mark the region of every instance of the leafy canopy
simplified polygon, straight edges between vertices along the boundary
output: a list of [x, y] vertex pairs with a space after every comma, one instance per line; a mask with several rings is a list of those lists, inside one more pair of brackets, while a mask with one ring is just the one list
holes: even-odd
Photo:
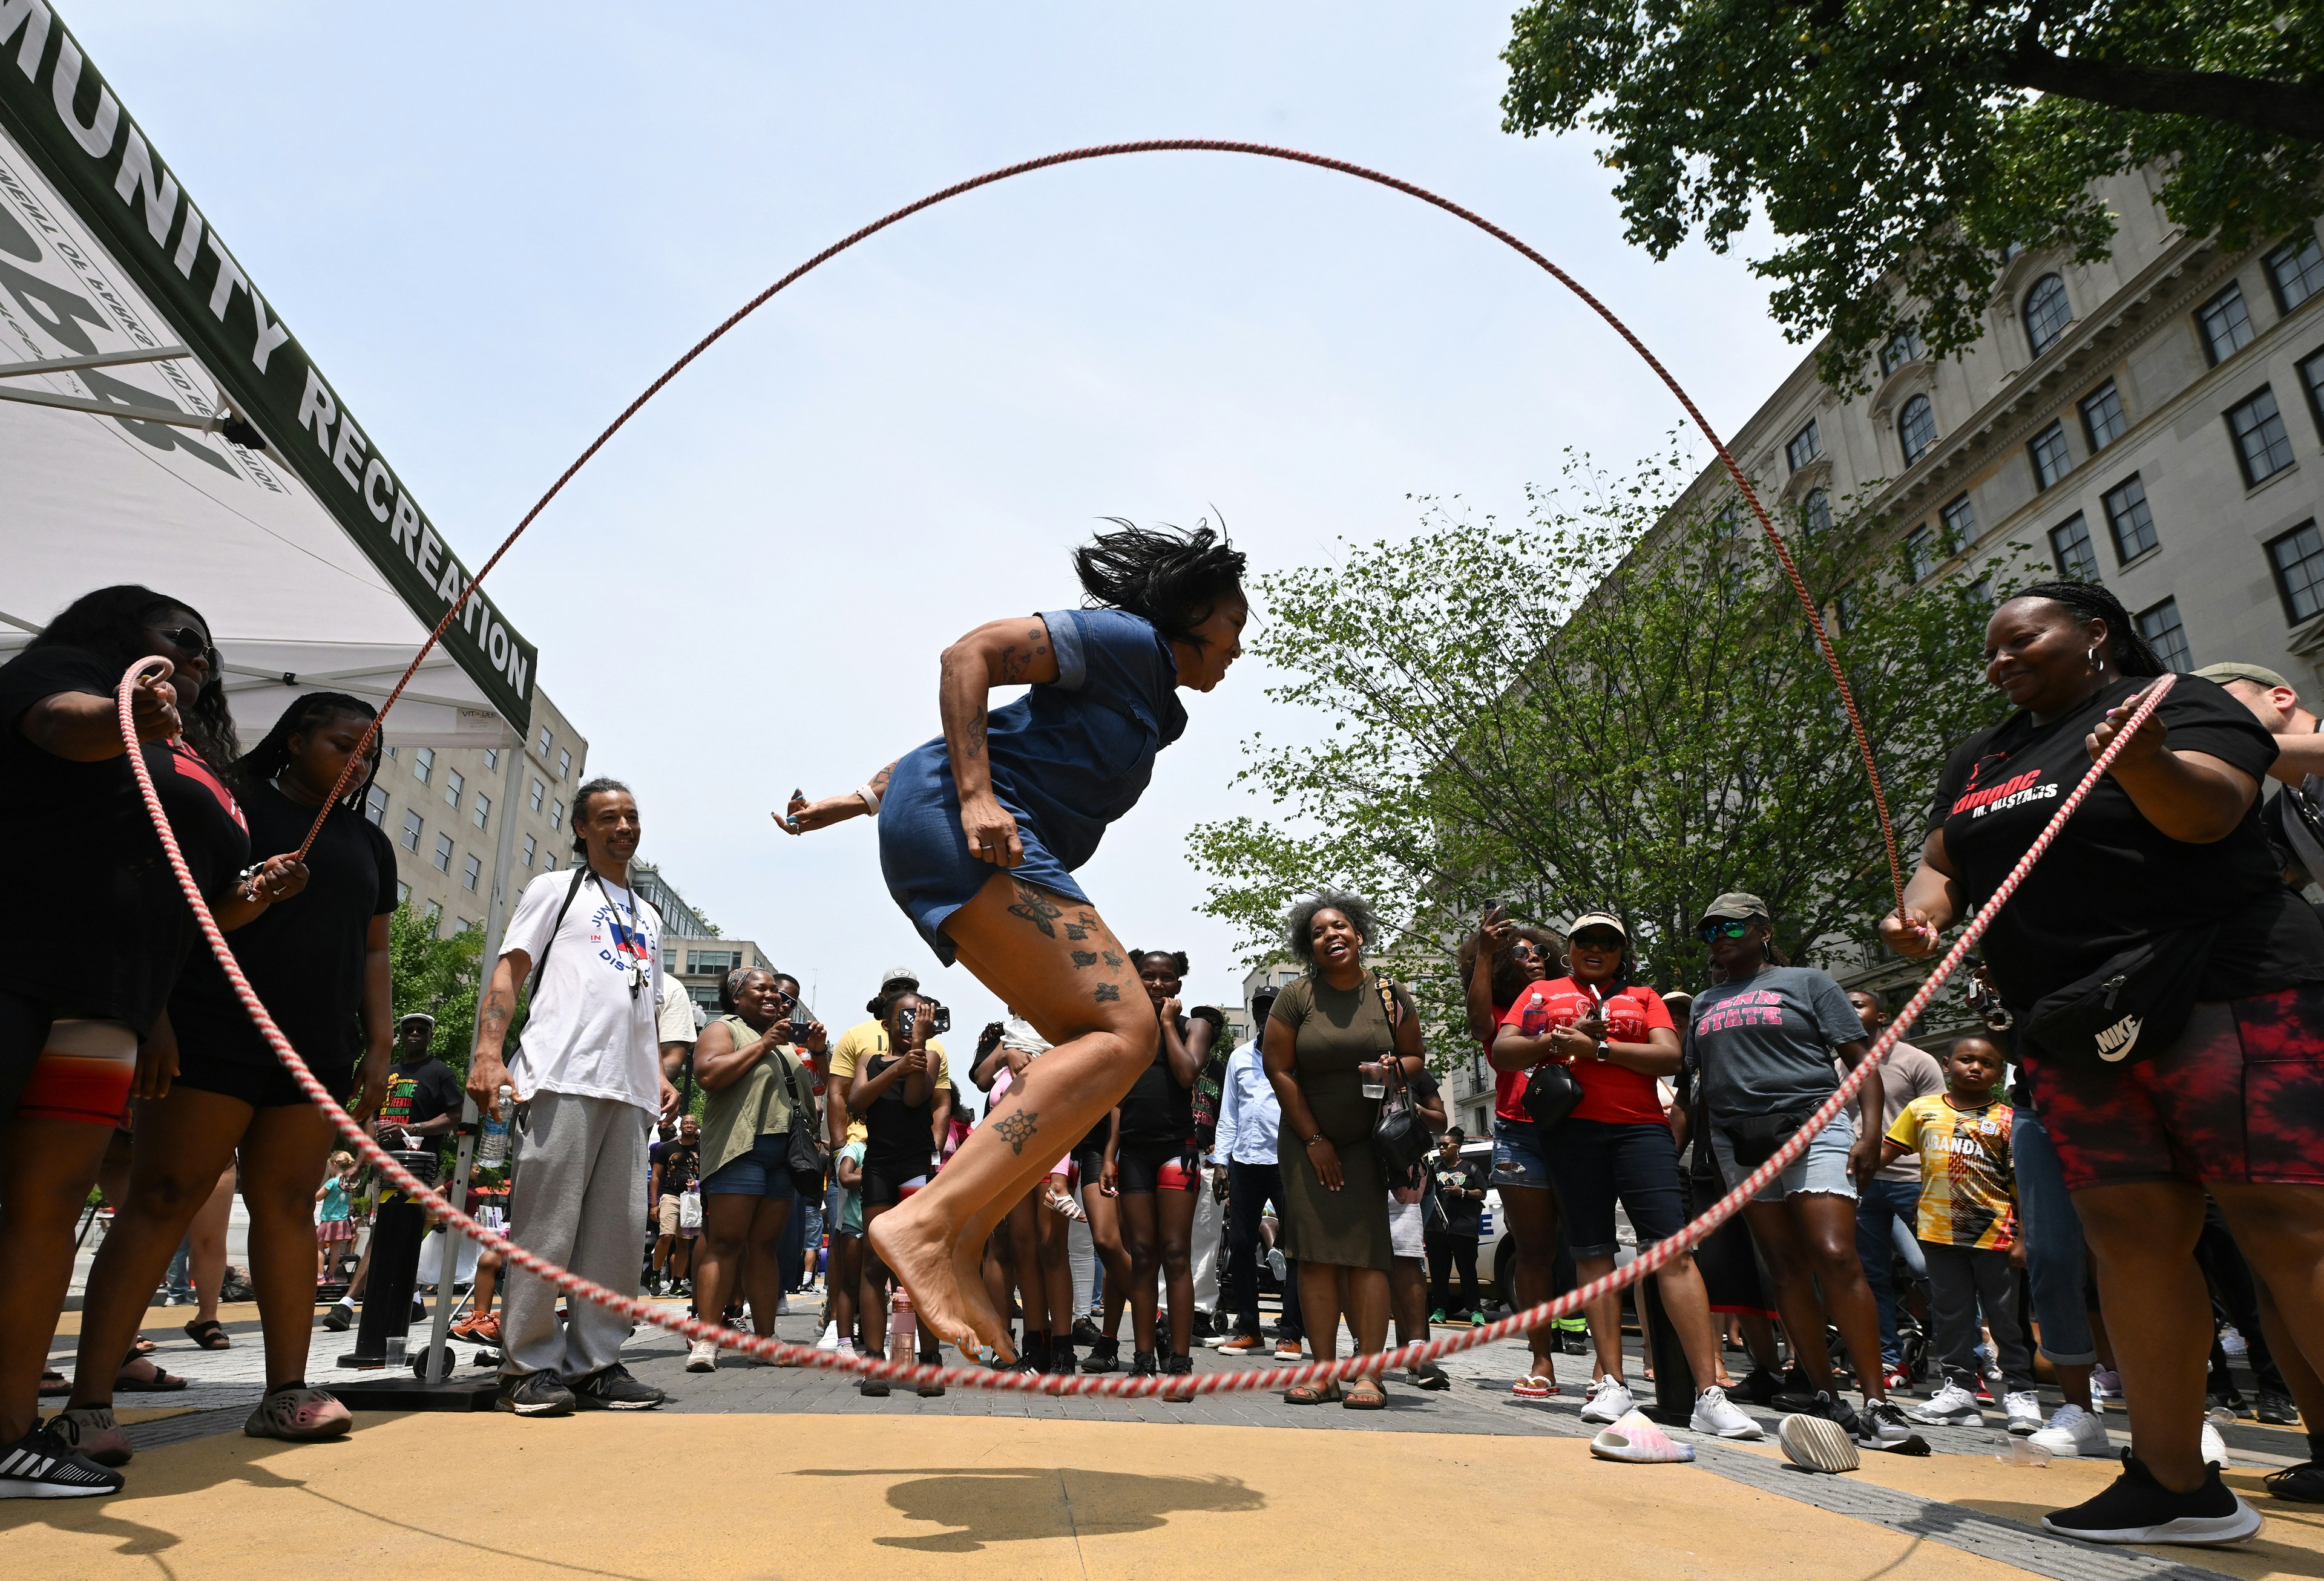
[[2100, 178], [2155, 166], [2164, 214], [2188, 232], [2238, 247], [2310, 223], [2324, 198], [2324, 10], [2313, 0], [1535, 0], [1514, 17], [1504, 127], [1527, 134], [1586, 127], [1602, 135], [1632, 241], [1663, 258], [1698, 227], [1722, 252], [1759, 204], [1785, 246], [1752, 267], [1777, 281], [1773, 312], [1795, 341], [1832, 331], [1821, 372], [1836, 386], [1858, 381], [1866, 351], [1911, 326], [1939, 356], [1975, 341], [2004, 249], [2014, 244], [2063, 246], [2080, 262], [2107, 256], [2116, 223], [2090, 186]]
[[468, 929], [438, 938], [436, 924], [406, 902], [392, 915], [390, 929], [392, 998], [396, 1016], [425, 1013], [436, 1017], [432, 1049], [437, 1057], [465, 1076], [475, 1039], [475, 1017], [479, 996], [483, 932]]
[[[1640, 550], [1668, 501], [1676, 459], [1618, 487], [1570, 458], [1563, 490], [1535, 496], [1531, 522], [1514, 528], [1431, 503], [1416, 538], [1351, 547], [1342, 562], [1261, 577], [1267, 615], [1253, 647], [1291, 678], [1269, 696], [1318, 711], [1332, 726], [1322, 745], [1279, 745], [1254, 735], [1239, 777], [1272, 798], [1275, 813], [1198, 825], [1190, 847], [1212, 882], [1205, 913], [1234, 923], [1255, 962], [1280, 951], [1280, 916], [1297, 896], [1342, 887], [1367, 895], [1392, 932], [1385, 943], [1440, 1025], [1458, 1020], [1453, 950], [1489, 898], [1538, 920], [1605, 908], [1622, 917], [1657, 988], [1694, 988], [1705, 979], [1708, 955], [1692, 929], [1702, 907], [1722, 890], [1749, 889], [1771, 903], [1779, 942], [1796, 956], [1869, 944], [1872, 921], [1891, 902], [1886, 864], [1863, 768], [1830, 675], [1765, 541], [1737, 508], [1670, 521]], [[1793, 545], [1813, 592], [1848, 614], [1834, 639], [1858, 697], [1911, 863], [1924, 804], [1950, 747], [2001, 712], [1980, 672], [1987, 600], [1956, 577], [1914, 585], [1900, 559], [1869, 557], [1854, 520], [1807, 540], [1794, 518]]]

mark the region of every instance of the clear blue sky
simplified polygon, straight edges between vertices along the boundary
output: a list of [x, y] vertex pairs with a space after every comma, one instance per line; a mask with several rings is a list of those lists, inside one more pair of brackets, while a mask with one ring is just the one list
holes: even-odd
[[[651, 857], [706, 914], [813, 981], [826, 1020], [840, 1021], [890, 962], [934, 963], [883, 892], [869, 823], [793, 842], [767, 816], [794, 787], [837, 791], [934, 732], [936, 652], [982, 620], [1077, 602], [1065, 554], [1103, 514], [1189, 522], [1217, 508], [1259, 569], [1328, 561], [1335, 542], [1408, 532], [1415, 494], [1452, 495], [1511, 517], [1570, 445], [1618, 463], [1648, 452], [1682, 414], [1600, 322], [1530, 265], [1442, 214], [1343, 178], [1251, 160], [1169, 154], [1042, 172], [918, 216], [788, 291], [681, 379], [567, 491], [493, 578], [498, 600], [542, 650], [540, 681], [591, 740], [590, 767], [637, 786]], [[1082, 143], [1176, 134], [1278, 142], [1381, 167], [1473, 207], [1558, 259], [1634, 325], [1725, 430], [1740, 422], [1794, 363], [1742, 259], [1695, 250], [1659, 266], [1629, 246], [1588, 139], [1521, 141], [1499, 129], [1508, 0], [1485, 5], [889, 6], [142, 4], [64, 0], [63, 14], [243, 262], [472, 565], [602, 426], [688, 343], [790, 265], [898, 204], [992, 166]], [[1314, 727], [1270, 707], [1255, 662], [1192, 706], [1193, 726], [1083, 878], [1129, 942], [1191, 951], [1190, 999], [1231, 999], [1240, 974], [1184, 852], [1190, 824], [1251, 806], [1229, 783], [1252, 731], [1295, 740]], [[930, 979], [971, 1027], [995, 1007], [957, 970]]]

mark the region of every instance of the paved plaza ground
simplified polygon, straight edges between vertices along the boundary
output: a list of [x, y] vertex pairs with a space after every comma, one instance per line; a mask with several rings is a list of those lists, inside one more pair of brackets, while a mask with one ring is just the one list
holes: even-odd
[[[250, 1439], [239, 1431], [262, 1375], [254, 1309], [222, 1310], [235, 1349], [201, 1353], [182, 1336], [183, 1308], [148, 1314], [159, 1360], [195, 1383], [180, 1395], [120, 1397], [140, 1449], [125, 1493], [110, 1500], [0, 1505], [0, 1569], [14, 1576], [260, 1580], [342, 1570], [403, 1576], [824, 1578], [864, 1575], [1080, 1578], [1166, 1571], [1218, 1576], [1565, 1574], [1852, 1581], [2034, 1574], [2068, 1581], [2324, 1580], [2324, 1509], [2268, 1499], [2264, 1472], [2306, 1456], [2299, 1432], [2245, 1422], [2224, 1429], [2236, 1463], [2228, 1480], [2269, 1517], [2261, 1538], [2235, 1549], [2099, 1549], [2043, 1536], [2040, 1513], [2103, 1487], [2114, 1467], [2087, 1459], [2025, 1468], [1997, 1462], [2001, 1427], [1922, 1429], [1935, 1453], [1924, 1459], [1868, 1452], [1862, 1471], [1833, 1478], [1793, 1470], [1772, 1447], [1701, 1442], [1693, 1466], [1629, 1466], [1592, 1460], [1578, 1415], [1587, 1360], [1560, 1358], [1561, 1397], [1522, 1402], [1507, 1392], [1526, 1354], [1518, 1344], [1487, 1345], [1447, 1359], [1452, 1389], [1427, 1393], [1391, 1380], [1386, 1411], [1288, 1406], [1276, 1393], [1216, 1393], [1183, 1403], [1057, 1398], [955, 1388], [942, 1398], [863, 1398], [840, 1375], [727, 1359], [713, 1375], [685, 1374], [682, 1341], [650, 1328], [633, 1336], [625, 1359], [674, 1398], [661, 1411], [524, 1422], [496, 1414], [363, 1413], [348, 1440], [312, 1447]], [[351, 1382], [335, 1364], [353, 1336], [317, 1331], [310, 1379]], [[804, 1299], [781, 1337], [809, 1342], [816, 1328]], [[1259, 1366], [1201, 1351], [1197, 1371]], [[67, 1368], [78, 1313], [67, 1313], [57, 1346]]]

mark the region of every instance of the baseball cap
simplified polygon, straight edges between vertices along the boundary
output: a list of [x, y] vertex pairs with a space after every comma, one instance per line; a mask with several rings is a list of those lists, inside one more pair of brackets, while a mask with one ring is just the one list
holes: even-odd
[[900, 965], [886, 970], [881, 979], [881, 988], [884, 990], [899, 984], [905, 984], [916, 988], [919, 986], [920, 979], [916, 969]]
[[1605, 912], [1591, 912], [1575, 918], [1564, 931], [1569, 939], [1591, 927], [1600, 927], [1611, 930], [1628, 942], [1628, 931], [1617, 917]]
[[1740, 891], [1723, 893], [1714, 900], [1699, 919], [1698, 925], [1715, 920], [1769, 920], [1771, 915], [1764, 901], [1755, 895]]
[[437, 1019], [430, 1014], [415, 1012], [407, 1014], [398, 1018], [396, 1025], [399, 1029], [407, 1025], [416, 1022], [423, 1024], [432, 1032]]
[[2242, 680], [2270, 689], [2280, 688], [2296, 690], [2281, 674], [2260, 666], [2236, 662], [2225, 662], [2206, 666], [2192, 672], [2198, 676], [2223, 685], [2231, 681]]

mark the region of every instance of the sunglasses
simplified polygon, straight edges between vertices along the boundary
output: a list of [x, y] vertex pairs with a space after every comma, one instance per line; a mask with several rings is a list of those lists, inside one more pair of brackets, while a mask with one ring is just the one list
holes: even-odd
[[196, 627], [153, 628], [168, 644], [182, 652], [196, 655], [206, 655], [209, 650], [209, 642], [207, 634]]
[[1721, 919], [1704, 923], [1699, 928], [1700, 937], [1707, 943], [1721, 938], [1732, 941], [1740, 941], [1748, 936], [1753, 924], [1753, 920]]

